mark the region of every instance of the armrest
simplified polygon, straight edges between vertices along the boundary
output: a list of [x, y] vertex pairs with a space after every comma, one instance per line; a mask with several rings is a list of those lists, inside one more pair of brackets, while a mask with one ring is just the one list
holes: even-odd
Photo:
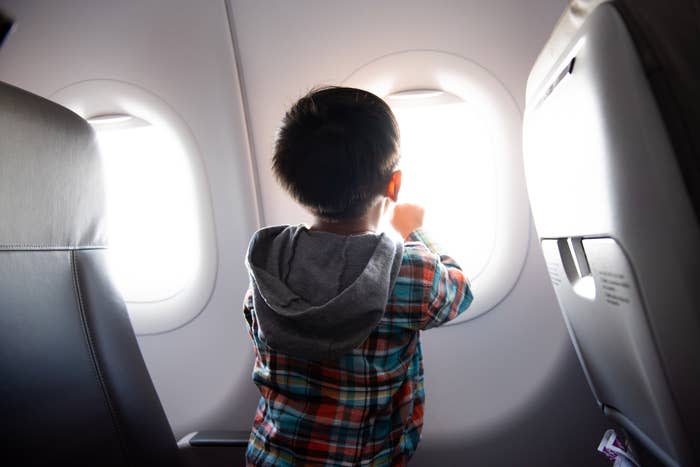
[[188, 434], [179, 441], [177, 445], [181, 447], [181, 443], [185, 442], [194, 447], [210, 447], [214, 446], [223, 447], [246, 447], [250, 435], [250, 431], [200, 431]]
[[210, 467], [240, 465], [245, 465], [245, 451], [250, 433], [249, 431], [201, 431], [189, 433], [178, 441], [178, 448], [188, 459], [192, 466]]

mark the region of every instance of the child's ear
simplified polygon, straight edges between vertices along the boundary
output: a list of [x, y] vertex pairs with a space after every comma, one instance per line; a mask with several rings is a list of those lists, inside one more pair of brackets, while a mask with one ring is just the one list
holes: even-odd
[[395, 170], [392, 174], [386, 189], [385, 195], [393, 201], [396, 202], [398, 201], [398, 195], [400, 190], [402, 174], [400, 170]]

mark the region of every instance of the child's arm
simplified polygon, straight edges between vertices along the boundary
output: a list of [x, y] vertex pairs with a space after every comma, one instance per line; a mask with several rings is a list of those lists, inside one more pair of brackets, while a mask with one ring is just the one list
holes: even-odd
[[391, 222], [394, 227], [405, 239], [406, 245], [402, 267], [396, 286], [396, 295], [405, 297], [399, 319], [405, 327], [413, 329], [426, 329], [440, 325], [457, 317], [468, 308], [472, 301], [473, 297], [468, 279], [454, 260], [448, 256], [440, 254], [421, 228], [424, 214], [423, 207], [403, 204], [395, 207]]
[[423, 251], [419, 254], [422, 261], [423, 277], [428, 280], [423, 280], [423, 308], [420, 329], [427, 329], [438, 326], [455, 318], [465, 311], [471, 303], [473, 298], [469, 281], [457, 263], [450, 257], [446, 255], [440, 255], [434, 245], [420, 228], [408, 235], [407, 242], [420, 242], [430, 253]]

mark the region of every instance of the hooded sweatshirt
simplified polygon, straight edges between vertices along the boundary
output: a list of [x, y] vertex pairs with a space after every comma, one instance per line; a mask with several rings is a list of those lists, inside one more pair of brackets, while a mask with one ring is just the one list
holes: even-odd
[[246, 454], [247, 465], [290, 467], [297, 465], [406, 465], [417, 447], [423, 423], [424, 401], [423, 371], [420, 331], [437, 326], [458, 316], [471, 304], [472, 296], [468, 281], [455, 261], [439, 252], [420, 229], [410, 233], [404, 245], [398, 245], [385, 236], [372, 234], [347, 236], [311, 231], [301, 225], [264, 228], [251, 239], [246, 261], [251, 277], [251, 286], [244, 300], [243, 312], [255, 350], [255, 362], [252, 377], [261, 395], [253, 422]]
[[272, 349], [291, 356], [317, 361], [336, 359], [358, 347], [376, 327], [383, 315], [401, 265], [403, 245], [395, 242], [384, 234], [368, 234], [348, 236], [309, 230], [304, 225], [267, 227], [257, 232], [250, 243], [246, 259], [246, 265], [251, 277], [254, 304], [263, 342]]

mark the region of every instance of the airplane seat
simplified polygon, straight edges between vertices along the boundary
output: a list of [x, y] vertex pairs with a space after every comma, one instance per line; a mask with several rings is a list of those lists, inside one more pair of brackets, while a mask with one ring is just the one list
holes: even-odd
[[0, 411], [1, 465], [11, 458], [14, 465], [152, 466], [181, 464], [176, 442], [146, 368], [124, 304], [107, 274], [102, 169], [93, 131], [84, 120], [63, 107], [5, 83], [0, 83]]
[[525, 170], [533, 218], [539, 235], [548, 271], [573, 343], [595, 399], [611, 420], [623, 427], [636, 445], [654, 456], [652, 462], [672, 466], [700, 465], [700, 286], [700, 225], [700, 65], [696, 50], [700, 39], [700, 3], [696, 0], [619, 0], [615, 1], [579, 0], [570, 3], [535, 63], [528, 80], [524, 130]]

